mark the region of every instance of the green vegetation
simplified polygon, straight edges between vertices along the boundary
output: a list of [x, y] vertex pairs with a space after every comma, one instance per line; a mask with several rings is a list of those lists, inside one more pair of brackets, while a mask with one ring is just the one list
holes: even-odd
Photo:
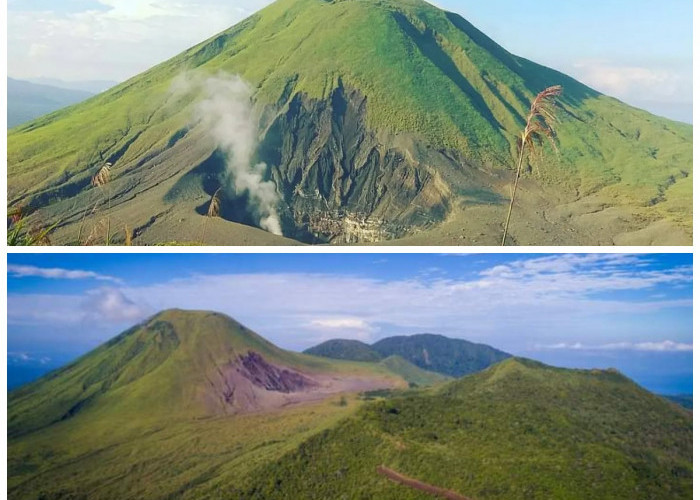
[[308, 499], [332, 498], [341, 491], [349, 498], [422, 499], [426, 496], [379, 477], [376, 468], [382, 465], [412, 478], [479, 500], [501, 499], [510, 500], [539, 498], [692, 499], [692, 418], [686, 411], [645, 391], [615, 371], [588, 371], [556, 369], [527, 360], [509, 359], [482, 372], [430, 391], [414, 392], [369, 404], [337, 427], [313, 437], [280, 460], [264, 466], [250, 477], [245, 487], [237, 487], [231, 490], [231, 498], [289, 498], [301, 490]]
[[461, 339], [451, 339], [440, 335], [420, 334], [421, 335], [391, 337], [383, 339], [372, 345], [372, 348], [383, 356], [398, 355], [420, 368], [453, 377], [458, 377], [477, 372], [482, 370], [493, 364], [508, 358], [511, 355], [483, 344], [477, 344]]
[[379, 361], [383, 358], [368, 345], [360, 341], [355, 340], [337, 339], [333, 339], [303, 351], [307, 354], [334, 359], [361, 361]]
[[[223, 483], [234, 484], [252, 469], [291, 450], [303, 440], [355, 411], [360, 401], [348, 394], [374, 388], [401, 387], [408, 385], [401, 378], [377, 363], [336, 362], [282, 350], [223, 314], [170, 309], [126, 331], [76, 361], [8, 394], [9, 497], [14, 498], [117, 498], [130, 497], [167, 498], [186, 493], [193, 498], [209, 498]], [[296, 394], [264, 389], [258, 385], [284, 381], [284, 371], [300, 373], [309, 383]], [[248, 379], [238, 375], [245, 367], [240, 357], [256, 360]], [[331, 382], [348, 381], [336, 390], [326, 389]], [[315, 383], [323, 384], [317, 397]]]
[[[410, 370], [419, 378], [419, 370], [427, 371], [452, 377], [458, 377], [480, 371], [497, 362], [507, 359], [511, 355], [483, 344], [477, 344], [461, 339], [454, 339], [432, 334], [417, 334], [419, 335], [389, 337], [381, 340], [372, 345], [368, 345], [359, 341], [338, 339], [324, 342], [303, 352], [332, 359], [363, 361], [384, 360], [382, 364], [395, 366], [397, 373]], [[430, 383], [440, 380], [433, 378]], [[429, 374], [429, 378], [434, 376]]]
[[[475, 499], [586, 498], [674, 499], [692, 497], [692, 414], [661, 397], [648, 393], [615, 371], [561, 370], [523, 359], [510, 359], [455, 382], [418, 368], [397, 355], [373, 363], [332, 360], [282, 350], [229, 318], [217, 313], [169, 310], [144, 321], [67, 366], [8, 394], [8, 496], [12, 499], [60, 498], [83, 499], [141, 498], [158, 499], [296, 498], [301, 490], [308, 499], [336, 498], [340, 491], [349, 498], [419, 499], [422, 494], [391, 482], [376, 472], [381, 465], [404, 476]], [[436, 384], [428, 387], [406, 389], [410, 385]]]
[[34, 224], [30, 227], [27, 226], [26, 212], [20, 207], [8, 210], [7, 237], [7, 246], [37, 246], [50, 244], [49, 234], [55, 229], [57, 223], [48, 228], [42, 228], [35, 218]]
[[[174, 94], [173, 85], [184, 72], [211, 75], [221, 72], [240, 75], [251, 84], [260, 118], [261, 155], [272, 167], [269, 174], [282, 194], [285, 234], [307, 241], [333, 241], [368, 242], [409, 235], [429, 227], [455, 244], [454, 237], [439, 229], [438, 223], [456, 216], [460, 225], [475, 224], [474, 234], [500, 240], [512, 159], [531, 99], [542, 89], [554, 84], [564, 86], [557, 134], [560, 156], [548, 159], [539, 176], [526, 167], [517, 209], [523, 213], [510, 232], [517, 242], [536, 234], [537, 242], [689, 243], [692, 223], [692, 127], [653, 116], [605, 96], [560, 73], [508, 53], [465, 20], [418, 0], [279, 0], [238, 25], [124, 83], [85, 102], [44, 116], [8, 132], [8, 201], [43, 208], [66, 223], [58, 238], [66, 241], [80, 218], [75, 206], [84, 206], [90, 179], [105, 161], [114, 162], [113, 208], [129, 227], [141, 228], [136, 243], [192, 239], [189, 228], [204, 215], [200, 209], [224, 181], [214, 153], [216, 147], [199, 126], [189, 127], [199, 93]], [[281, 239], [249, 232], [229, 222], [227, 241], [269, 244]], [[346, 138], [324, 133], [314, 143], [311, 131], [328, 130], [341, 126]], [[381, 229], [340, 224], [344, 221], [377, 221]], [[546, 228], [533, 234], [526, 216], [532, 216]], [[313, 215], [312, 220], [300, 221], [299, 212]]]
[[252, 351], [264, 357], [266, 361], [310, 374], [365, 375], [396, 381], [401, 379], [377, 363], [336, 362], [283, 350], [221, 313], [168, 310], [128, 330], [71, 364], [11, 393], [9, 397], [8, 436], [17, 437], [88, 412], [103, 412], [109, 407], [111, 417], [117, 420], [123, 415], [149, 408], [149, 416], [153, 419], [179, 415], [189, 419], [221, 414], [222, 410], [211, 399], [206, 390], [228, 382], [221, 372], [240, 356]]
[[429, 386], [444, 382], [450, 379], [450, 377], [422, 369], [404, 359], [402, 356], [394, 355], [383, 359], [380, 363], [392, 372], [399, 375], [413, 387], [422, 386]]

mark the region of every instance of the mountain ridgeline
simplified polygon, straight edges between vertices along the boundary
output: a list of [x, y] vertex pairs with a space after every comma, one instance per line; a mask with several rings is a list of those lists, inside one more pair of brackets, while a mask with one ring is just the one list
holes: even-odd
[[335, 393], [400, 387], [406, 384], [400, 376], [378, 364], [333, 362], [282, 350], [235, 321], [219, 313], [171, 310], [162, 313], [128, 330], [73, 363], [11, 393], [8, 436], [19, 436], [80, 416], [110, 411], [121, 412], [140, 411], [147, 408], [150, 418], [184, 415], [199, 417], [243, 413], [281, 407], [302, 401], [322, 398]]
[[283, 350], [223, 314], [201, 311], [168, 310], [142, 322], [65, 367], [8, 394], [8, 498], [13, 499], [231, 499], [334, 498], [420, 499], [426, 494], [388, 479], [398, 479], [426, 491], [452, 491], [451, 498], [498, 499], [566, 498], [575, 499], [604, 498], [667, 500], [692, 498], [692, 413], [661, 397], [654, 396], [613, 370], [570, 370], [553, 368], [526, 359], [510, 358], [458, 380], [419, 368], [397, 354], [372, 362], [329, 359]]
[[[249, 83], [255, 108], [256, 145], [251, 163], [266, 165], [255, 174], [260, 182], [272, 182], [278, 198], [267, 196], [278, 212], [284, 236], [307, 243], [369, 243], [395, 241], [407, 244], [493, 244], [500, 240], [517, 138], [535, 94], [555, 83], [565, 88], [558, 110], [557, 139], [559, 154], [546, 150], [542, 160], [528, 166], [511, 233], [514, 244], [688, 244], [692, 234], [692, 127], [654, 116], [605, 96], [559, 72], [511, 54], [463, 18], [419, 0], [278, 0], [230, 29], [84, 103], [40, 118], [8, 132], [8, 201], [40, 210], [41, 221], [60, 223], [53, 236], [56, 243], [74, 243], [86, 207], [94, 204], [133, 230], [135, 244], [184, 240], [200, 226], [210, 199], [219, 188], [221, 210], [208, 235], [214, 244], [273, 244], [291, 241], [248, 227], [262, 224], [251, 188], [229, 170], [226, 151], [196, 111], [207, 93], [182, 81], [239, 77]], [[89, 180], [107, 162], [113, 163], [109, 202], [98, 198]]]
[[87, 99], [95, 94], [86, 91], [67, 89], [48, 85], [44, 85], [11, 78], [7, 78], [7, 119], [8, 129], [54, 111]]
[[[452, 492], [447, 498], [490, 500], [512, 500], [540, 498], [590, 499], [594, 498], [637, 499], [692, 499], [692, 419], [690, 413], [658, 396], [650, 394], [614, 370], [594, 371], [557, 369], [527, 360], [511, 358], [490, 368], [432, 391], [395, 397], [365, 406], [357, 415], [329, 431], [317, 435], [295, 451], [261, 469], [247, 487], [234, 490], [233, 498], [276, 499], [289, 498], [301, 490], [308, 499], [334, 498], [341, 491], [349, 498], [426, 499], [429, 486]], [[414, 479], [423, 491], [408, 488], [384, 477], [379, 468]]]
[[486, 345], [474, 343], [460, 339], [454, 339], [432, 334], [421, 334], [410, 336], [399, 336], [382, 339], [371, 346], [358, 341], [338, 339], [328, 341], [306, 350], [305, 353], [329, 358], [361, 361], [387, 358], [391, 356], [398, 356], [423, 369], [453, 377], [459, 377], [480, 371], [495, 363], [505, 360], [512, 355]]

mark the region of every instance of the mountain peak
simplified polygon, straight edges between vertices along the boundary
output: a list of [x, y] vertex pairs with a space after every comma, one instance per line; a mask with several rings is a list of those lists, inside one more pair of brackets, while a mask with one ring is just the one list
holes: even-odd
[[169, 309], [122, 333], [71, 364], [11, 393], [13, 411], [8, 424], [9, 434], [16, 435], [27, 433], [59, 421], [71, 419], [92, 411], [114, 412], [114, 418], [120, 418], [120, 412], [143, 414], [143, 418], [164, 418], [171, 414], [196, 417], [249, 412], [327, 398], [333, 394], [404, 386], [406, 382], [397, 374], [379, 365], [333, 363], [283, 350], [225, 315], [213, 312]]
[[[8, 203], [44, 210], [46, 224], [61, 221], [51, 241], [73, 243], [84, 207], [89, 205], [91, 176], [107, 161], [113, 164], [111, 217], [130, 227], [144, 227], [135, 243], [161, 243], [166, 234], [185, 241], [200, 227], [213, 193], [220, 192], [221, 217], [216, 218], [216, 244], [289, 244], [277, 234], [305, 243], [373, 243], [398, 239], [417, 244], [493, 244], [500, 239], [500, 224], [509, 195], [514, 153], [533, 98], [547, 86], [562, 85], [566, 91], [558, 102], [557, 139], [560, 153], [540, 169], [544, 174], [524, 181], [520, 212], [510, 233], [520, 244], [686, 244], [690, 239], [692, 195], [692, 128], [655, 117], [603, 95], [568, 76], [512, 54], [461, 17], [418, 0], [279, 0], [233, 27], [99, 96], [8, 132]], [[241, 123], [256, 142], [244, 148], [250, 155], [231, 164], [230, 137], [216, 133], [230, 106], [208, 105], [231, 98], [220, 88], [246, 88], [242, 99], [250, 109]], [[265, 164], [260, 183], [241, 189], [241, 182], [254, 166]], [[127, 195], [135, 184], [140, 188], [136, 197]]]

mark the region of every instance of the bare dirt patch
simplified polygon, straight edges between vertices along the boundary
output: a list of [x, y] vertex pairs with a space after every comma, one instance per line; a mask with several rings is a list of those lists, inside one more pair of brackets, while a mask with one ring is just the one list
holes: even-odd
[[305, 373], [293, 368], [275, 364], [267, 360], [257, 352], [250, 351], [227, 364], [216, 368], [214, 375], [206, 377], [209, 385], [202, 397], [207, 408], [214, 413], [244, 413], [285, 407], [302, 403], [322, 400], [337, 394], [396, 388], [398, 380], [383, 376], [347, 376], [332, 374]]

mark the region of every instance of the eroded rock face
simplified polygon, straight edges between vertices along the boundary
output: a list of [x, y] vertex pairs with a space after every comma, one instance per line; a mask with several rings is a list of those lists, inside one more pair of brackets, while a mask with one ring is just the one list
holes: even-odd
[[303, 240], [344, 243], [381, 241], [405, 235], [419, 228], [431, 225], [444, 219], [449, 207], [449, 189], [436, 172], [412, 159], [407, 151], [384, 145], [366, 125], [366, 98], [358, 91], [346, 89], [341, 81], [328, 100], [315, 100], [299, 93], [292, 97], [286, 110], [274, 120], [260, 149], [262, 159], [273, 168], [272, 175], [288, 209], [285, 214], [285, 235]]
[[273, 391], [285, 393], [298, 392], [314, 388], [318, 385], [315, 381], [297, 372], [275, 366], [269, 363], [258, 353], [250, 351], [246, 355], [239, 356], [240, 364], [239, 369], [241, 374], [255, 385], [269, 391]]

